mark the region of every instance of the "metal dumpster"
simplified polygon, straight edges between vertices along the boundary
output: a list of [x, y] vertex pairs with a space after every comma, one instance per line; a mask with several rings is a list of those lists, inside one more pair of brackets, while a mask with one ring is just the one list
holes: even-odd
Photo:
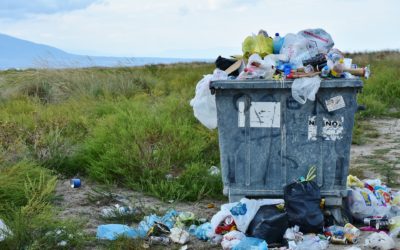
[[292, 98], [291, 90], [292, 80], [283, 82], [271, 80], [237, 80], [215, 81], [210, 84], [211, 90], [216, 96], [220, 153], [224, 188], [224, 194], [229, 196], [231, 202], [236, 201], [243, 197], [283, 197], [283, 187], [301, 176], [305, 176], [312, 165], [317, 167], [317, 176], [315, 180], [321, 189], [321, 195], [326, 198], [326, 205], [342, 206], [342, 198], [346, 196], [346, 182], [350, 159], [350, 150], [354, 120], [354, 115], [358, 107], [356, 100], [357, 92], [361, 90], [364, 84], [358, 79], [331, 79], [322, 81], [315, 102], [308, 101], [304, 106]]

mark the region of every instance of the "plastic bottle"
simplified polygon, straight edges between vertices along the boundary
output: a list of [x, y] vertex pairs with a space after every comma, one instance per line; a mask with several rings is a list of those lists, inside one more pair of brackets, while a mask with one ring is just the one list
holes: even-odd
[[275, 54], [279, 54], [284, 41], [284, 38], [280, 37], [279, 34], [280, 33], [276, 33], [274, 38], [273, 41], [273, 53]]

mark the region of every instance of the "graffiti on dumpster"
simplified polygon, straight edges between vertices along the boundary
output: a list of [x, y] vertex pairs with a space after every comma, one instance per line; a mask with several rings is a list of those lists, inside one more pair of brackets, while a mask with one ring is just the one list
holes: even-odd
[[276, 128], [280, 128], [280, 102], [251, 102], [250, 111], [249, 109], [250, 117], [250, 127]]
[[332, 120], [325, 118], [323, 118], [323, 124], [322, 133], [322, 137], [326, 140], [330, 140], [334, 141], [342, 139], [344, 117], [339, 118], [341, 119], [336, 120]]
[[[324, 138], [324, 140], [329, 140], [334, 141], [342, 139], [344, 117], [340, 117], [339, 119], [328, 119], [323, 117], [322, 132], [322, 138]], [[308, 140], [311, 141], [317, 141], [318, 135], [317, 117], [315, 116], [310, 116], [308, 119]]]
[[309, 117], [308, 124], [308, 140], [315, 141], [317, 140], [317, 131], [316, 116], [311, 116], [313, 117]]

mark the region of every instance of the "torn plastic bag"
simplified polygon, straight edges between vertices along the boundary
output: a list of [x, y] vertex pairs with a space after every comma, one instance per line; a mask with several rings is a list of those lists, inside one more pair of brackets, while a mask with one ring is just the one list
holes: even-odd
[[284, 194], [285, 206], [288, 217], [289, 222], [289, 226], [293, 226], [298, 225], [301, 232], [306, 233], [317, 233], [322, 232], [324, 224], [324, 217], [322, 212], [320, 208], [321, 197], [320, 193], [320, 189], [317, 184], [313, 181], [305, 181], [301, 182], [295, 182], [285, 186], [284, 190]]
[[216, 108], [215, 95], [212, 95], [209, 86], [211, 81], [216, 80], [227, 80], [227, 74], [223, 71], [219, 69], [215, 69], [213, 75], [208, 75], [204, 76], [202, 80], [199, 81], [196, 87], [196, 93], [194, 98], [190, 101], [190, 105], [193, 107], [194, 115], [203, 125], [210, 129], [215, 129], [217, 126], [217, 112]]
[[265, 57], [266, 55], [273, 54], [273, 39], [264, 35], [265, 34], [257, 34], [259, 35], [254, 35], [246, 37], [242, 44], [242, 49], [244, 57], [245, 58], [249, 58], [250, 55], [255, 54], [259, 54], [261, 57]]
[[315, 96], [319, 89], [321, 81], [321, 79], [318, 75], [313, 77], [304, 77], [295, 79], [292, 86], [292, 97], [301, 104], [305, 104], [307, 100], [307, 99], [311, 101], [315, 101]]
[[288, 227], [288, 220], [287, 213], [279, 210], [276, 206], [266, 205], [261, 207], [260, 207], [257, 213], [249, 225], [246, 234], [247, 235], [261, 239], [264, 239], [268, 244], [277, 243], [281, 243], [283, 239], [284, 234]]
[[325, 30], [318, 28], [320, 29], [308, 29], [298, 32], [298, 36], [299, 35], [305, 38], [311, 42], [308, 44], [314, 44], [317, 48], [319, 53], [326, 53], [332, 48], [333, 48], [334, 44], [333, 40], [329, 33], [328, 34]]

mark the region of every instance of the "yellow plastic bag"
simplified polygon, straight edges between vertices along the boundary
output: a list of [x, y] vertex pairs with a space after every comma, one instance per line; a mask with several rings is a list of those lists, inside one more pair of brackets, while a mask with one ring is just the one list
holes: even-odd
[[264, 36], [263, 34], [257, 34], [259, 35], [254, 35], [246, 37], [242, 44], [242, 49], [244, 57], [244, 58], [248, 59], [250, 55], [257, 53], [258, 54], [263, 58], [265, 56], [273, 53], [273, 42], [272, 38]]
[[364, 187], [364, 183], [361, 181], [355, 176], [349, 175], [347, 178], [347, 186], [350, 187], [358, 187], [362, 188]]

